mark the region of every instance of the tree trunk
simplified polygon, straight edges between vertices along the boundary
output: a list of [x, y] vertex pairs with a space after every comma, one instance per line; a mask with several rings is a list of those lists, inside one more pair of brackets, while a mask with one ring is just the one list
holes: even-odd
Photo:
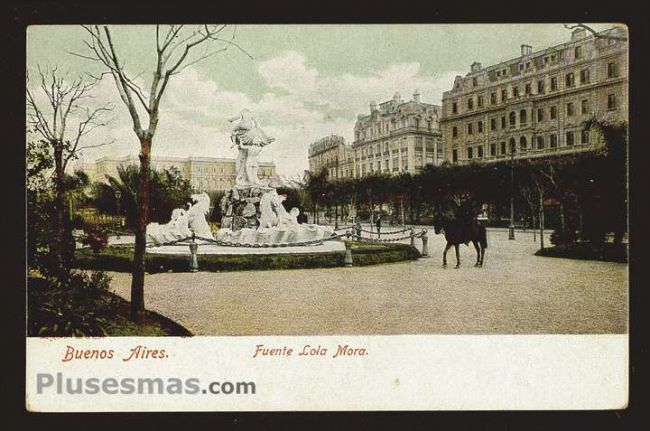
[[565, 250], [569, 247], [569, 245], [567, 239], [566, 225], [564, 219], [564, 204], [560, 202], [560, 233], [561, 233], [560, 237], [562, 240], [563, 246]]
[[65, 261], [65, 197], [64, 182], [63, 153], [62, 143], [58, 142], [54, 144], [55, 180], [55, 199], [54, 204], [55, 216], [53, 234], [53, 239], [51, 247], [51, 255], [53, 263], [54, 273], [59, 279], [63, 279], [67, 273], [68, 266]]
[[401, 222], [402, 228], [405, 224], [404, 205], [404, 200], [402, 196], [400, 199], [400, 208], [401, 218]]
[[544, 250], [544, 213], [543, 198], [543, 194], [541, 190], [539, 192], [539, 219], [540, 241], [540, 249]]
[[145, 139], [141, 141], [140, 166], [140, 174], [137, 201], [137, 216], [135, 232], [135, 243], [134, 258], [132, 272], [131, 297], [131, 319], [137, 322], [141, 320], [145, 313], [144, 294], [145, 268], [146, 234], [146, 227], [148, 222], [149, 210], [150, 180], [150, 159], [151, 141]]

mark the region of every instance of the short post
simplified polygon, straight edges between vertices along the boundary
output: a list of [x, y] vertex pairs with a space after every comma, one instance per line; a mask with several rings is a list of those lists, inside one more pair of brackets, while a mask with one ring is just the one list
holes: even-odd
[[351, 250], [351, 245], [350, 241], [346, 241], [345, 243], [346, 249], [345, 254], [345, 258], [344, 263], [345, 267], [352, 267], [353, 265], [352, 255]]
[[190, 272], [198, 272], [198, 262], [197, 255], [198, 245], [195, 240], [195, 236], [193, 232], [191, 244], [189, 244], [190, 250]]
[[415, 238], [414, 229], [412, 226], [410, 229], [410, 234], [411, 246], [414, 247], [415, 247]]
[[427, 232], [428, 231], [424, 230], [421, 238], [422, 240], [422, 247], [421, 258], [427, 258], [429, 257], [428, 252], [428, 237]]

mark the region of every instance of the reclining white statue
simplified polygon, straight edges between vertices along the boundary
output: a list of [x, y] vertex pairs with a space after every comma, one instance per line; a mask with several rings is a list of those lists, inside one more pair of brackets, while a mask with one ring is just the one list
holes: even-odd
[[206, 216], [209, 211], [210, 199], [206, 193], [192, 194], [191, 198], [194, 203], [190, 205], [188, 210], [181, 208], [177, 208], [172, 211], [171, 219], [167, 224], [149, 223], [146, 229], [146, 242], [153, 244], [158, 245], [190, 237], [193, 233], [198, 237], [208, 238], [212, 239], [213, 237], [210, 227], [206, 220]]

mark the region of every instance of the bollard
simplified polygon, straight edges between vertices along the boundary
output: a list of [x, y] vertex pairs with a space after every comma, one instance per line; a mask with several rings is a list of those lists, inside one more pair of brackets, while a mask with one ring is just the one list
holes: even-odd
[[345, 258], [344, 263], [345, 267], [352, 267], [353, 265], [351, 249], [351, 245], [349, 241], [345, 242], [346, 249], [345, 254]]
[[197, 255], [198, 245], [194, 240], [189, 244], [190, 250], [190, 272], [198, 272], [198, 262]]
[[415, 247], [415, 241], [414, 230], [411, 226], [410, 231], [411, 247]]
[[429, 257], [428, 252], [428, 236], [426, 230], [421, 237], [422, 241], [422, 247], [421, 258], [427, 258]]

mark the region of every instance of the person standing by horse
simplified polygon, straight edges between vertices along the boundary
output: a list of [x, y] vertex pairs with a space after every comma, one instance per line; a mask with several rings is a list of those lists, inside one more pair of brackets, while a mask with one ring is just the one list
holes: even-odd
[[382, 214], [378, 215], [375, 222], [376, 228], [377, 230], [378, 238], [380, 238], [381, 232], [380, 234], [382, 221], [381, 219], [381, 215]]

